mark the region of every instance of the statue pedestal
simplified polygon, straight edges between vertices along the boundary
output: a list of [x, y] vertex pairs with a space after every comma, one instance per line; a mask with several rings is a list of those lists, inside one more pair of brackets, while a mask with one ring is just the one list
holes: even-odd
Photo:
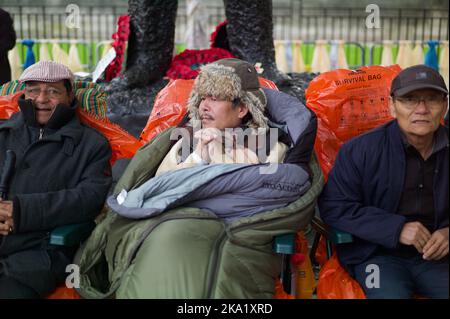
[[126, 79], [120, 78], [115, 79], [107, 86], [106, 91], [108, 95], [108, 118], [114, 123], [119, 125], [131, 134], [138, 138], [146, 124], [151, 112], [156, 95], [169, 81], [165, 79], [161, 79], [154, 83], [148, 87], [142, 87], [130, 88], [126, 86]]

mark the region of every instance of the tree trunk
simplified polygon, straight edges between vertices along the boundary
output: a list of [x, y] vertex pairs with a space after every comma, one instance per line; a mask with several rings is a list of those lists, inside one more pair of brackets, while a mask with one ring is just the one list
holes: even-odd
[[151, 110], [154, 99], [159, 90], [164, 87], [167, 81], [163, 79], [172, 59], [174, 47], [175, 25], [177, 10], [177, 0], [129, 0], [130, 34], [128, 45], [126, 70], [121, 76], [112, 80], [106, 89], [108, 96], [108, 117], [114, 122], [120, 125], [135, 136], [139, 136], [146, 123]]
[[177, 10], [177, 0], [129, 0], [130, 34], [128, 49], [127, 65], [125, 75], [128, 79], [129, 86], [146, 86], [161, 79], [165, 74], [171, 63], [174, 47], [175, 25]]
[[275, 61], [275, 52], [273, 39], [272, 4], [272, 0], [224, 0], [226, 17], [228, 21], [227, 28], [228, 40], [231, 52], [241, 59], [245, 60], [254, 64], [260, 62], [264, 71], [262, 75], [267, 78], [273, 81], [280, 86], [284, 86], [289, 85], [290, 78], [278, 70]]

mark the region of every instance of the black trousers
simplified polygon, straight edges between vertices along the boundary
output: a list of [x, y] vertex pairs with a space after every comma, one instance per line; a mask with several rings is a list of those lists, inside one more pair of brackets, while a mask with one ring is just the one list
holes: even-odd
[[40, 297], [38, 293], [30, 287], [25, 285], [13, 278], [5, 276], [0, 276], [0, 299], [36, 299]]
[[72, 259], [67, 256], [63, 251], [57, 250], [49, 250], [41, 249], [39, 250], [25, 250], [6, 256], [0, 256], [0, 299], [44, 298], [49, 294], [54, 291], [57, 286], [64, 282], [66, 276], [65, 269]]

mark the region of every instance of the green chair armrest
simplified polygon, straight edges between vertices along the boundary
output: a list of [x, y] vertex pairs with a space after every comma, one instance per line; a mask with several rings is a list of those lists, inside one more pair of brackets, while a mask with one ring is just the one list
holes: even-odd
[[273, 247], [274, 252], [281, 254], [293, 254], [295, 251], [295, 233], [289, 233], [287, 234], [275, 236], [274, 240]]
[[291, 279], [291, 272], [290, 259], [291, 255], [295, 253], [295, 233], [287, 233], [289, 234], [279, 235], [274, 237], [273, 248], [274, 252], [282, 255], [282, 260], [280, 277], [284, 291], [289, 294], [292, 293], [291, 288], [292, 288]]
[[71, 247], [79, 244], [87, 238], [95, 227], [95, 223], [92, 221], [88, 222], [76, 224], [72, 224], [58, 227], [53, 230], [50, 235], [50, 244], [54, 245]]
[[315, 230], [322, 235], [328, 240], [332, 242], [334, 244], [342, 244], [349, 243], [353, 242], [353, 238], [352, 234], [336, 229], [327, 225], [319, 218], [315, 216], [312, 221], [312, 225]]
[[318, 264], [315, 258], [316, 253], [319, 243], [321, 235], [326, 239], [326, 250], [327, 258], [330, 258], [332, 256], [333, 250], [332, 244], [336, 245], [339, 244], [344, 244], [353, 242], [353, 238], [352, 234], [333, 228], [323, 222], [318, 216], [314, 216], [311, 223], [313, 228], [316, 232], [312, 247], [310, 251], [310, 258], [314, 265]]
[[330, 240], [335, 244], [340, 244], [351, 243], [353, 242], [353, 238], [352, 234], [330, 227], [329, 232], [329, 240]]

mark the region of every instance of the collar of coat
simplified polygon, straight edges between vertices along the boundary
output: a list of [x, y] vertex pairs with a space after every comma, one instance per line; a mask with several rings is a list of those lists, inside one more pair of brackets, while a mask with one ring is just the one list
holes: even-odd
[[[449, 138], [447, 132], [448, 131], [444, 126], [440, 125], [439, 126], [438, 128], [435, 132], [433, 138], [433, 147], [430, 156], [444, 149], [449, 147]], [[402, 133], [401, 134], [402, 141], [404, 148], [405, 146], [405, 150], [409, 148], [414, 148], [407, 140], [406, 136]], [[398, 123], [397, 121], [397, 125], [398, 127]]]
[[77, 106], [77, 101], [75, 98], [70, 105], [59, 103], [55, 108], [50, 118], [45, 126], [41, 126], [36, 120], [36, 116], [35, 105], [31, 99], [25, 99], [23, 94], [18, 100], [18, 104], [20, 109], [23, 114], [25, 122], [28, 126], [33, 127], [55, 130], [59, 129], [70, 121], [75, 114]]
[[[78, 145], [81, 140], [83, 133], [83, 127], [77, 115], [75, 113], [64, 125], [57, 129], [55, 133], [45, 137], [45, 141], [62, 141], [65, 137], [69, 138], [73, 140], [74, 145]], [[9, 130], [13, 133], [18, 131], [24, 128], [27, 124], [25, 120], [23, 112], [18, 112], [13, 114], [10, 119], [0, 124], [0, 131]]]

